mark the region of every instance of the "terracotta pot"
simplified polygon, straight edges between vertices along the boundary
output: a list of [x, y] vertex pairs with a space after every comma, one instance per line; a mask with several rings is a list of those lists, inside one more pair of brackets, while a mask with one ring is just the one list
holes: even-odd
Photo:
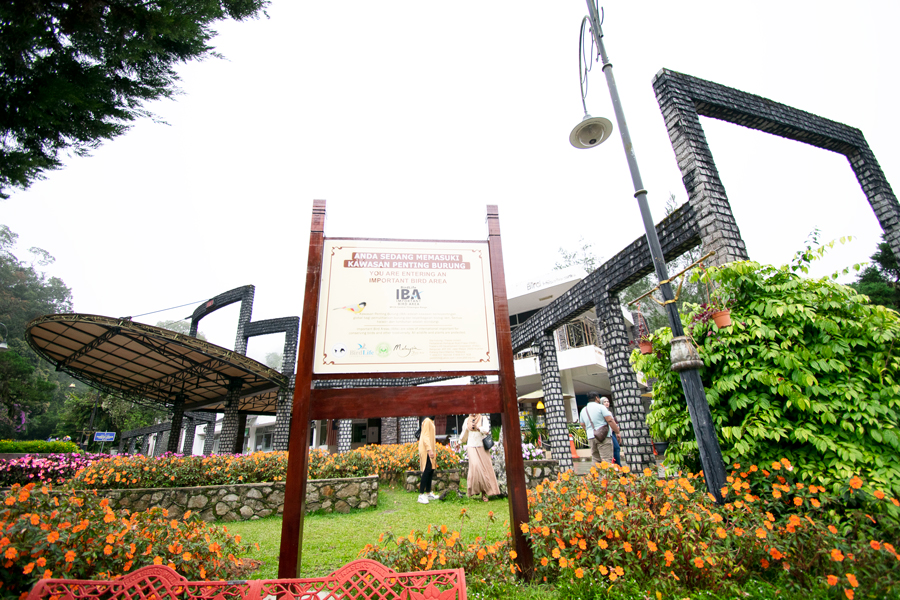
[[718, 328], [722, 328], [730, 326], [732, 323], [730, 315], [730, 309], [724, 309], [726, 310], [719, 311], [712, 314], [712, 318]]
[[640, 352], [645, 355], [652, 353], [652, 343], [648, 341], [641, 341], [639, 344]]

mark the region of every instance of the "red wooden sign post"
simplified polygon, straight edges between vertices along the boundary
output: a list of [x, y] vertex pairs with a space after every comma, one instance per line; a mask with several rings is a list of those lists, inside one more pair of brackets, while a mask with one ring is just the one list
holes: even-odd
[[[529, 520], [506, 291], [497, 206], [487, 206], [488, 244], [497, 353], [499, 367], [498, 371], [430, 372], [416, 371], [415, 376], [499, 375], [498, 383], [479, 385], [333, 389], [313, 389], [313, 379], [335, 377], [312, 374], [315, 357], [316, 330], [323, 265], [325, 201], [316, 199], [313, 206], [304, 304], [301, 323], [299, 355], [295, 384], [278, 574], [280, 578], [295, 578], [300, 571], [308, 469], [310, 420], [419, 416], [472, 413], [501, 413], [504, 437], [510, 521], [518, 565], [526, 577], [531, 575], [533, 556], [519, 526]], [[379, 373], [378, 378], [408, 377], [412, 372]], [[360, 375], [345, 375], [348, 380]]]

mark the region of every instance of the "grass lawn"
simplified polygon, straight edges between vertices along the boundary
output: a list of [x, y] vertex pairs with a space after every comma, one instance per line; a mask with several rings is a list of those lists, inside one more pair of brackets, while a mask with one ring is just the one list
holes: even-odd
[[[366, 544], [375, 543], [383, 532], [391, 531], [396, 535], [406, 535], [414, 529], [424, 529], [429, 525], [439, 526], [443, 524], [461, 533], [461, 541], [468, 543], [480, 536], [490, 541], [502, 539], [507, 536], [509, 512], [507, 499], [496, 499], [486, 503], [479, 499], [450, 499], [443, 501], [432, 501], [427, 505], [417, 504], [417, 493], [407, 492], [401, 488], [379, 485], [378, 507], [346, 514], [312, 514], [305, 517], [301, 573], [302, 577], [322, 576], [357, 558], [359, 552]], [[255, 579], [277, 578], [282, 522], [281, 516], [251, 521], [240, 521], [223, 523], [230, 533], [240, 534], [243, 542], [253, 545], [259, 543], [260, 550], [253, 547], [247, 557], [262, 561], [263, 565], [251, 577]], [[470, 518], [460, 519], [462, 508]], [[489, 517], [489, 512], [494, 512], [494, 522]]]

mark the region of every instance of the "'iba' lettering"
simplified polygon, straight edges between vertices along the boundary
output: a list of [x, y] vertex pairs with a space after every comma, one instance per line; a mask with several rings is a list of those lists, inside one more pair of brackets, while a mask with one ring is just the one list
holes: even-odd
[[402, 288], [396, 290], [396, 299], [401, 300], [421, 300], [421, 295], [418, 289], [414, 288]]

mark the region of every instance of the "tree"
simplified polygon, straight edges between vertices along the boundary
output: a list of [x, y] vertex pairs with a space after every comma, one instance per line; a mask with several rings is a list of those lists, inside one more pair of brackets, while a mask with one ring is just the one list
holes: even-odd
[[[186, 320], [164, 320], [156, 323], [156, 327], [166, 329], [185, 335], [190, 335], [190, 323]], [[206, 341], [206, 337], [202, 332], [198, 331], [196, 338]]]
[[48, 436], [55, 425], [48, 419], [35, 419], [42, 415], [54, 415], [64, 400], [63, 390], [73, 381], [71, 377], [54, 369], [34, 352], [25, 340], [25, 329], [29, 321], [41, 315], [72, 311], [71, 291], [62, 280], [48, 275], [37, 268], [52, 264], [56, 260], [41, 248], [30, 248], [31, 260], [20, 260], [13, 252], [18, 235], [4, 225], [0, 225], [0, 322], [7, 326], [9, 351], [2, 354], [0, 369], [0, 411], [11, 422], [17, 423], [9, 436], [18, 439]]
[[554, 270], [561, 270], [573, 266], [580, 266], [588, 273], [590, 273], [600, 266], [600, 258], [598, 258], [593, 247], [593, 243], [586, 241], [583, 236], [579, 237], [578, 246], [570, 252], [562, 247], [559, 248], [560, 258], [558, 262], [554, 265]]
[[[856, 290], [833, 281], [838, 274], [818, 279], [805, 278], [810, 260], [822, 255], [824, 247], [798, 252], [793, 264], [778, 268], [744, 260], [706, 271], [721, 298], [731, 298], [731, 326], [719, 330], [708, 318], [708, 310], [698, 306], [681, 318], [705, 365], [700, 372], [725, 461], [762, 467], [787, 457], [802, 480], [837, 490], [854, 474], [863, 477], [876, 489], [900, 491], [900, 314], [884, 307], [871, 305]], [[666, 462], [695, 469], [697, 447], [678, 374], [672, 371], [669, 355], [670, 329], [657, 330], [651, 355], [632, 354], [632, 362], [645, 376], [657, 378], [648, 423], [654, 438], [673, 442], [666, 453]]]
[[[648, 325], [648, 333], [668, 325], [668, 316], [661, 306], [648, 297], [638, 304], [629, 306], [630, 302], [646, 293], [657, 286], [658, 280], [656, 273], [652, 272], [624, 290], [619, 295], [620, 302], [624, 308], [630, 312], [641, 312]], [[684, 311], [686, 303], [699, 304], [706, 302], [706, 290], [697, 280], [690, 277], [690, 273], [687, 273], [682, 283], [676, 304], [680, 313]], [[667, 272], [671, 275], [680, 271], [699, 259], [703, 254], [702, 244], [667, 262]], [[671, 192], [665, 208], [665, 215], [669, 216], [678, 208], [676, 196]], [[673, 291], [677, 290], [678, 282], [673, 282]], [[658, 290], [655, 294], [657, 298], [662, 298], [661, 294]]]
[[871, 255], [872, 264], [866, 267], [851, 286], [860, 293], [869, 297], [871, 303], [885, 306], [900, 311], [900, 266], [889, 245], [882, 234], [882, 239], [873, 255]]
[[279, 352], [268, 352], [265, 357], [265, 364], [271, 368], [275, 370], [280, 372], [282, 367], [283, 359], [283, 353]]
[[14, 351], [0, 353], [0, 434], [5, 438], [15, 438], [25, 433], [28, 414], [43, 411], [53, 400], [56, 385], [37, 375], [33, 366], [24, 358]]
[[152, 116], [143, 106], [147, 102], [177, 94], [175, 65], [217, 55], [209, 42], [215, 34], [213, 24], [229, 18], [240, 21], [263, 14], [270, 0], [185, 0], [175, 3], [162, 0], [93, 0], [78, 2], [43, 0], [7, 0], [0, 5], [0, 127], [0, 198], [7, 198], [6, 189], [13, 187], [26, 188], [48, 170], [61, 168], [60, 151], [84, 156], [101, 143], [124, 133], [136, 118]]

